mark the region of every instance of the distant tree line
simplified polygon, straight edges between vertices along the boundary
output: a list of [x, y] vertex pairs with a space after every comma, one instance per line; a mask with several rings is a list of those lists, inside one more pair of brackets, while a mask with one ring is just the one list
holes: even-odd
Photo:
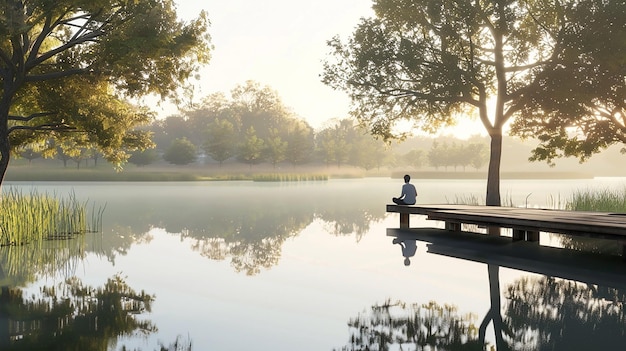
[[[275, 167], [286, 164], [292, 167], [307, 164], [322, 164], [328, 167], [350, 166], [368, 170], [399, 166], [405, 166], [415, 169], [429, 167], [449, 169], [482, 168], [487, 160], [488, 140], [478, 137], [468, 140], [444, 138], [440, 141], [425, 137], [429, 142], [405, 152], [395, 144], [388, 144], [373, 137], [351, 119], [336, 120], [317, 132], [305, 121], [299, 118], [285, 106], [275, 91], [256, 82], [249, 81], [232, 90], [228, 98], [223, 92], [207, 96], [197, 108], [187, 110], [180, 114], [154, 121], [143, 130], [151, 133], [155, 148], [132, 152], [129, 162], [138, 166], [146, 166], [163, 161], [176, 165], [188, 165], [200, 161], [201, 155], [206, 163], [214, 163], [220, 166], [225, 162], [243, 163], [252, 167], [257, 164], [266, 163]], [[28, 145], [18, 150], [16, 156], [32, 160], [53, 155], [67, 167], [70, 160], [78, 169], [92, 158], [95, 165], [101, 155], [94, 149], [72, 145], [60, 144], [42, 146]], [[46, 154], [53, 149], [54, 153]]]
[[195, 162], [200, 154], [220, 165], [227, 161], [244, 163], [251, 166], [265, 162], [276, 168], [279, 164], [288, 164], [294, 167], [304, 164], [317, 163], [332, 167], [352, 166], [368, 170], [399, 165], [405, 165], [417, 168], [431, 166], [436, 168], [463, 167], [471, 166], [478, 169], [484, 165], [487, 159], [487, 139], [470, 141], [456, 140], [450, 144], [446, 141], [433, 144], [432, 149], [412, 150], [404, 154], [394, 152], [393, 147], [373, 137], [351, 119], [338, 120], [317, 132], [306, 122], [299, 118], [283, 104], [276, 92], [255, 82], [250, 81], [233, 89], [229, 98], [222, 93], [213, 94], [204, 99], [198, 108], [186, 111], [182, 114], [155, 121], [149, 128], [157, 149], [134, 153], [129, 161], [138, 165], [148, 165], [161, 157], [169, 163], [183, 165]]

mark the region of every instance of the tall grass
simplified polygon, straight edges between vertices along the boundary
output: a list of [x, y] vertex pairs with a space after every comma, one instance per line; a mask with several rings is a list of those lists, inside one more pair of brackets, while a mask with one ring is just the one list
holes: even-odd
[[566, 210], [583, 211], [616, 212], [626, 212], [626, 188], [623, 188], [621, 191], [617, 190], [603, 189], [605, 190], [579, 190], [574, 192], [566, 205]]
[[66, 197], [51, 196], [47, 194], [40, 194], [34, 190], [27, 194], [12, 188], [7, 191], [3, 192], [0, 202], [0, 246], [17, 245], [22, 245], [38, 241], [56, 239], [68, 239], [87, 232], [96, 232], [101, 230], [102, 220], [101, 220], [104, 208], [93, 208], [88, 221], [87, 204], [79, 202], [73, 193]]
[[[475, 194], [468, 194], [460, 195], [456, 194], [454, 199], [449, 199], [446, 195], [446, 200], [448, 204], [463, 205], [472, 205], [474, 206], [485, 205], [485, 197], [480, 197]], [[506, 207], [517, 207], [514, 203], [510, 194], [507, 194], [501, 201], [501, 206]]]
[[275, 182], [298, 181], [323, 181], [328, 180], [328, 175], [310, 174], [262, 174], [260, 175], [255, 175], [252, 177], [253, 181], [260, 182]]

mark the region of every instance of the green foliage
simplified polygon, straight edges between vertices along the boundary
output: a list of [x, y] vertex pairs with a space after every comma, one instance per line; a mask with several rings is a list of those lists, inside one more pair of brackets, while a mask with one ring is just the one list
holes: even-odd
[[239, 153], [238, 157], [242, 160], [252, 165], [256, 163], [259, 163], [262, 159], [264, 147], [264, 141], [257, 136], [255, 129], [251, 125], [247, 130], [241, 145], [240, 146]]
[[194, 162], [196, 158], [197, 154], [196, 148], [190, 141], [184, 138], [174, 140], [163, 156], [164, 160], [170, 163], [177, 165], [185, 165]]
[[101, 218], [103, 209], [94, 209], [89, 219], [86, 203], [79, 203], [72, 193], [68, 198], [59, 198], [45, 194], [40, 194], [34, 191], [27, 195], [13, 189], [3, 192], [0, 202], [0, 208], [3, 215], [0, 219], [0, 246], [13, 245], [21, 245], [43, 240], [60, 238], [61, 239], [70, 238], [83, 233], [101, 230]]
[[151, 164], [158, 160], [159, 157], [157, 153], [154, 149], [148, 149], [141, 151], [136, 151], [132, 153], [128, 161], [133, 164], [140, 166], [150, 165]]
[[539, 144], [532, 152], [530, 159], [534, 161], [545, 161], [552, 165], [557, 157], [576, 157], [582, 162], [613, 144], [623, 145], [626, 141], [625, 105], [626, 87], [626, 2], [617, 0], [602, 1], [584, 0], [566, 3], [566, 12], [571, 24], [558, 33], [558, 38], [561, 43], [543, 69], [522, 93], [518, 103], [523, 109], [524, 118], [516, 119], [511, 127], [512, 133], [523, 137], [539, 139]]
[[440, 143], [435, 141], [428, 153], [428, 159], [430, 164], [437, 169], [442, 166], [446, 168], [450, 166], [454, 167], [456, 172], [457, 167], [462, 167], [464, 171], [468, 165], [478, 169], [483, 166], [488, 159], [487, 150], [487, 145], [483, 143], [473, 142], [458, 143], [453, 141], [451, 145], [446, 142]]
[[[346, 92], [353, 102], [352, 114], [374, 134], [386, 139], [405, 138], [410, 131], [406, 126], [408, 121], [413, 127], [429, 132], [451, 125], [458, 117], [475, 116], [479, 118], [491, 138], [486, 202], [490, 205], [500, 205], [499, 175], [502, 151], [502, 127], [512, 119], [523, 119], [527, 116], [525, 96], [535, 90], [535, 82], [559, 65], [558, 55], [571, 44], [579, 45], [564, 34], [589, 19], [581, 14], [571, 13], [572, 9], [557, 2], [545, 1], [450, 1], [378, 0], [372, 5], [376, 15], [372, 18], [362, 18], [352, 35], [346, 39], [335, 37], [328, 42], [332, 57], [324, 63], [323, 82], [336, 89]], [[599, 38], [615, 24], [616, 31], [622, 31], [625, 16], [619, 11], [615, 16], [622, 16], [609, 26], [600, 25], [588, 32], [589, 37]], [[583, 82], [576, 76], [566, 84], [554, 83], [555, 90], [544, 90], [540, 93], [556, 98], [569, 88]], [[586, 0], [567, 4], [589, 3], [598, 1]], [[583, 147], [593, 151], [596, 144], [590, 144]], [[594, 58], [600, 51], [589, 54]]]
[[216, 118], [209, 126], [206, 135], [206, 139], [203, 145], [203, 147], [206, 153], [221, 164], [226, 160], [234, 156], [236, 152], [236, 148], [238, 141], [234, 125], [229, 121], [225, 119], [221, 119]]
[[[3, 177], [9, 162], [9, 149], [52, 139], [58, 145], [72, 139], [78, 148], [98, 149], [106, 159], [118, 166], [127, 160], [129, 151], [150, 147], [149, 134], [135, 128], [149, 122], [152, 116], [147, 109], [135, 106], [126, 100], [152, 94], [177, 100], [180, 90], [184, 91], [188, 80], [201, 64], [207, 63], [210, 57], [210, 38], [207, 33], [209, 22], [205, 13], [200, 13], [197, 19], [187, 22], [177, 21], [173, 0], [119, 1], [102, 0], [96, 1], [71, 0], [60, 2], [18, 0], [0, 3], [0, 56], [4, 58], [0, 63], [0, 178]], [[47, 156], [52, 156], [56, 149], [50, 149]]]
[[570, 210], [579, 211], [615, 212], [626, 213], [626, 187], [621, 191], [617, 191], [605, 189], [603, 190], [579, 190], [574, 192], [566, 203], [566, 209]]
[[328, 175], [310, 174], [262, 174], [260, 175], [254, 175], [252, 178], [253, 181], [260, 182], [281, 182], [304, 181], [324, 181], [328, 180]]
[[277, 163], [282, 162], [286, 157], [286, 153], [288, 145], [287, 141], [283, 141], [279, 134], [277, 129], [270, 130], [270, 135], [265, 141], [266, 148], [265, 149], [265, 158], [271, 162], [274, 167], [276, 167]]

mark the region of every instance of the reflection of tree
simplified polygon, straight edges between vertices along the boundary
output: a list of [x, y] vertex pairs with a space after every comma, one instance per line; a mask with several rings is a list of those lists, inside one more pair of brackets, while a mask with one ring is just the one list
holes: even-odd
[[505, 324], [513, 331], [512, 348], [516, 350], [613, 350], [623, 348], [626, 343], [626, 312], [623, 305], [626, 300], [626, 292], [618, 289], [583, 284], [578, 282], [545, 277], [537, 278], [527, 277], [520, 279], [508, 287], [506, 294], [507, 301], [505, 309]]
[[71, 240], [57, 240], [47, 241], [35, 244], [18, 246], [0, 247], [0, 286], [14, 286], [24, 285], [35, 280], [39, 277], [53, 274], [60, 271], [64, 272], [68, 276], [72, 274], [80, 259], [84, 258], [85, 254], [85, 235], [80, 235]]
[[184, 237], [189, 237], [194, 240], [193, 249], [200, 252], [202, 256], [215, 260], [224, 260], [231, 256], [231, 265], [239, 272], [244, 272], [249, 275], [258, 274], [262, 268], [270, 268], [276, 264], [280, 258], [282, 250], [282, 245], [286, 239], [296, 235], [311, 222], [312, 214], [289, 214], [288, 206], [273, 210], [267, 208], [265, 212], [256, 213], [252, 212], [244, 218], [240, 217], [234, 218], [226, 213], [222, 216], [212, 216], [211, 226], [209, 230], [201, 233], [185, 231], [180, 234]]
[[392, 303], [388, 301], [381, 305], [374, 305], [368, 313], [361, 314], [347, 322], [350, 329], [350, 344], [341, 348], [341, 350], [371, 350], [412, 349], [422, 350], [432, 348], [446, 350], [482, 350], [483, 346], [477, 340], [478, 332], [474, 324], [476, 317], [472, 315], [459, 316], [455, 307], [450, 305], [442, 306], [434, 302], [420, 305], [416, 304], [410, 305], [400, 302]]
[[385, 208], [381, 204], [384, 200], [369, 199], [363, 195], [355, 194], [356, 195], [339, 196], [335, 195], [316, 203], [315, 213], [315, 217], [327, 223], [325, 228], [330, 234], [337, 235], [355, 235], [358, 242], [364, 234], [368, 233], [371, 223], [380, 221], [385, 218], [386, 214]]
[[479, 327], [479, 340], [485, 342], [486, 329], [491, 320], [492, 321], [495, 335], [497, 349], [502, 351], [508, 349], [508, 345], [504, 342], [503, 327], [503, 322], [501, 312], [501, 302], [500, 287], [499, 272], [500, 266], [493, 264], [488, 264], [489, 287], [490, 307]]
[[117, 256], [125, 256], [132, 246], [133, 245], [146, 244], [151, 242], [155, 238], [149, 233], [150, 228], [146, 226], [145, 230], [135, 231], [129, 227], [115, 227], [112, 231], [105, 234], [97, 234], [89, 237], [89, 241], [90, 247], [96, 255], [106, 257], [108, 261], [114, 264]]
[[320, 209], [316, 214], [316, 217], [326, 222], [325, 228], [330, 234], [337, 235], [350, 235], [354, 234], [358, 242], [363, 235], [369, 232], [370, 224], [382, 220], [386, 214], [385, 209], [381, 206], [366, 208], [353, 204], [338, 205]]
[[229, 259], [236, 270], [254, 274], [277, 263], [280, 258], [282, 246], [286, 239], [297, 235], [317, 218], [323, 221], [330, 234], [337, 235], [355, 235], [356, 239], [367, 233], [372, 222], [381, 220], [387, 216], [383, 205], [390, 195], [385, 189], [360, 180], [355, 181], [274, 183], [233, 182], [183, 185], [171, 183], [155, 185], [121, 186], [119, 191], [98, 190], [98, 200], [108, 205], [102, 222], [107, 229], [95, 253], [106, 257], [112, 263], [118, 255], [124, 255], [133, 244], [151, 240], [151, 236], [146, 234], [153, 228], [162, 228], [169, 233], [175, 233], [193, 242], [193, 248], [206, 257], [217, 260]]
[[144, 311], [149, 311], [153, 297], [144, 292], [138, 293], [129, 287], [119, 275], [109, 279], [104, 286], [96, 289], [84, 285], [78, 279], [73, 278], [55, 286], [45, 286], [40, 289], [40, 296], [26, 297], [20, 289], [3, 287], [0, 297], [0, 345], [2, 350], [107, 350], [110, 342], [116, 340], [118, 336], [130, 336], [138, 333], [143, 334], [155, 332], [156, 328], [151, 322], [137, 320], [136, 315]]
[[622, 247], [618, 241], [593, 238], [580, 237], [568, 235], [551, 234], [557, 236], [564, 248], [580, 251], [587, 252], [599, 253], [618, 256], [622, 254]]

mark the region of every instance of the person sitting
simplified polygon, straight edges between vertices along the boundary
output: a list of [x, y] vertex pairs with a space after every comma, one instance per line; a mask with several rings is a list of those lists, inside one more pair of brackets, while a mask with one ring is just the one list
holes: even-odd
[[409, 183], [410, 181], [410, 177], [408, 174], [403, 177], [405, 182], [402, 187], [400, 197], [396, 198], [395, 196], [392, 200], [395, 204], [402, 205], [414, 205], [416, 202], [417, 193], [416, 189], [414, 185]]

